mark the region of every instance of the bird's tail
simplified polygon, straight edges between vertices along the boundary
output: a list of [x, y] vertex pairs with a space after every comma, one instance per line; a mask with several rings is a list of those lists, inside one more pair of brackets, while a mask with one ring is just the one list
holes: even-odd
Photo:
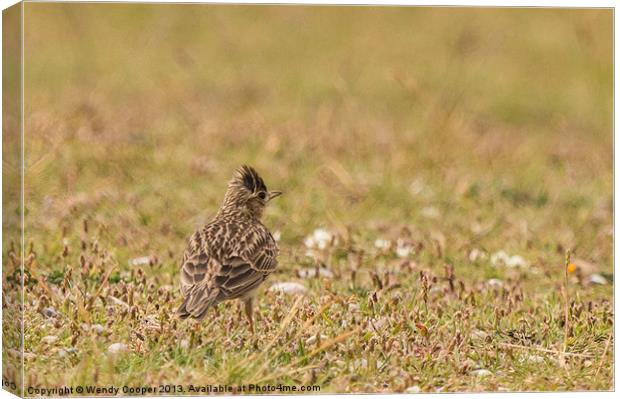
[[189, 293], [183, 302], [177, 310], [176, 314], [179, 318], [184, 319], [191, 317], [201, 320], [205, 317], [209, 308], [217, 303], [217, 298], [219, 291], [218, 289], [212, 290], [202, 289]]

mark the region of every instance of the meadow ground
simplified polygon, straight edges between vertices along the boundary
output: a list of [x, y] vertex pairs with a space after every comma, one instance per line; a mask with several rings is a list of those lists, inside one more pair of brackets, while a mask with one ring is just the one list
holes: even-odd
[[[317, 385], [325, 392], [604, 390], [613, 389], [612, 130], [612, 10], [370, 8], [75, 4], [25, 4], [26, 262], [25, 350], [26, 387], [92, 384], [117, 387], [169, 384], [208, 384], [278, 384]], [[203, 323], [176, 320], [172, 314], [180, 302], [178, 265], [188, 236], [215, 213], [233, 169], [246, 162], [261, 171], [269, 187], [286, 192], [267, 209], [264, 223], [279, 235], [280, 265], [258, 294], [255, 335], [251, 335], [236, 303], [221, 304]], [[5, 229], [4, 291], [16, 288], [10, 277], [16, 264]], [[304, 294], [269, 289], [282, 281], [301, 284]], [[15, 338], [5, 323], [4, 358], [18, 356], [9, 347]], [[567, 274], [564, 260], [568, 249], [573, 252]], [[4, 301], [5, 315], [17, 305]]]

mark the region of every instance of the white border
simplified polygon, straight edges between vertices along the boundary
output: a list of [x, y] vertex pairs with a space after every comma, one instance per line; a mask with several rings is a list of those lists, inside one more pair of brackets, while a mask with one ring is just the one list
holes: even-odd
[[[214, 0], [206, 2], [192, 0], [178, 1], [161, 1], [135, 0], [139, 3], [191, 3], [234, 4], [242, 3], [249, 4], [307, 4], [330, 5], [370, 5], [433, 6], [526, 7], [584, 7], [588, 8], [597, 7], [615, 7], [618, 2], [597, 0], [583, 1], [563, 1], [557, 0], [521, 1], [507, 0], [503, 1], [481, 0], [469, 1], [463, 0], [437, 1], [393, 0], [389, 1], [381, 0], [340, 0], [336, 1], [324, 0], [300, 0], [278, 1], [243, 0], [238, 2], [227, 0]], [[599, 398], [614, 397], [612, 392], [554, 392], [552, 393], [496, 393], [452, 394], [462, 398], [476, 398], [480, 396], [487, 398], [505, 397], [516, 398], [556, 397], [569, 399], [586, 397]], [[617, 196], [616, 188], [620, 186], [620, 176], [614, 173], [614, 229], [620, 219], [616, 211]], [[615, 78], [618, 68], [615, 58], [618, 40], [618, 35], [614, 28], [614, 100], [618, 87], [618, 82]], [[12, 0], [0, 0], [1, 9], [4, 9], [18, 2]], [[617, 271], [618, 253], [615, 249], [616, 238], [614, 233], [614, 275]], [[340, 395], [326, 394], [328, 395], [303, 395], [309, 398], [335, 398]], [[7, 391], [0, 389], [0, 399], [16, 397]], [[620, 145], [616, 142], [614, 133], [614, 172], [616, 168], [616, 160], [615, 155]], [[615, 116], [619, 111], [618, 103], [614, 101], [614, 131], [615, 133]], [[445, 396], [447, 394], [424, 394], [424, 397], [436, 398]], [[618, 358], [614, 339], [614, 352], [615, 356], [614, 377]], [[617, 296], [615, 296], [615, 309], [619, 309]], [[265, 396], [244, 396], [244, 398], [262, 398]], [[0, 78], [0, 93], [3, 87]], [[2, 22], [0, 17], [0, 32], [2, 27]], [[32, 3], [38, 0], [25, 0]], [[66, 0], [72, 2], [81, 2], [74, 0]], [[0, 228], [0, 240], [2, 237], [2, 232]], [[398, 395], [412, 396], [404, 394], [391, 394]], [[23, 95], [23, 79], [22, 81], [22, 97]], [[281, 395], [285, 397], [294, 397], [287, 395]], [[22, 127], [23, 125], [23, 111], [22, 113]], [[0, 153], [2, 144], [0, 139]], [[22, 158], [24, 148], [22, 144]], [[2, 178], [0, 173], [0, 185]], [[0, 350], [0, 361], [2, 356]]]

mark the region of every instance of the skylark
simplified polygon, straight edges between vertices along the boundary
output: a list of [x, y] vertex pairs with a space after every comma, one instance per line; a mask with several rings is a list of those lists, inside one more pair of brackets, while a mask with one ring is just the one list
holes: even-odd
[[238, 299], [243, 300], [250, 328], [253, 333], [252, 308], [253, 296], [260, 285], [277, 266], [278, 247], [272, 235], [260, 220], [268, 202], [282, 193], [278, 191], [268, 191], [264, 181], [252, 167], [243, 165], [235, 173], [229, 184], [222, 205], [213, 220], [192, 235], [184, 253], [181, 270], [181, 290], [184, 300], [176, 313], [182, 318], [192, 317], [202, 320], [210, 307], [227, 300]]

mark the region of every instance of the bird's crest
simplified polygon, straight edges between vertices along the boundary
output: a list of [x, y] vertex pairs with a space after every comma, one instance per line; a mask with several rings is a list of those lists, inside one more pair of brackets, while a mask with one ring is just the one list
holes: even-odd
[[255, 169], [251, 167], [246, 165], [242, 165], [235, 173], [233, 180], [233, 182], [246, 188], [251, 192], [263, 191], [267, 192], [267, 188], [263, 180], [259, 175]]

